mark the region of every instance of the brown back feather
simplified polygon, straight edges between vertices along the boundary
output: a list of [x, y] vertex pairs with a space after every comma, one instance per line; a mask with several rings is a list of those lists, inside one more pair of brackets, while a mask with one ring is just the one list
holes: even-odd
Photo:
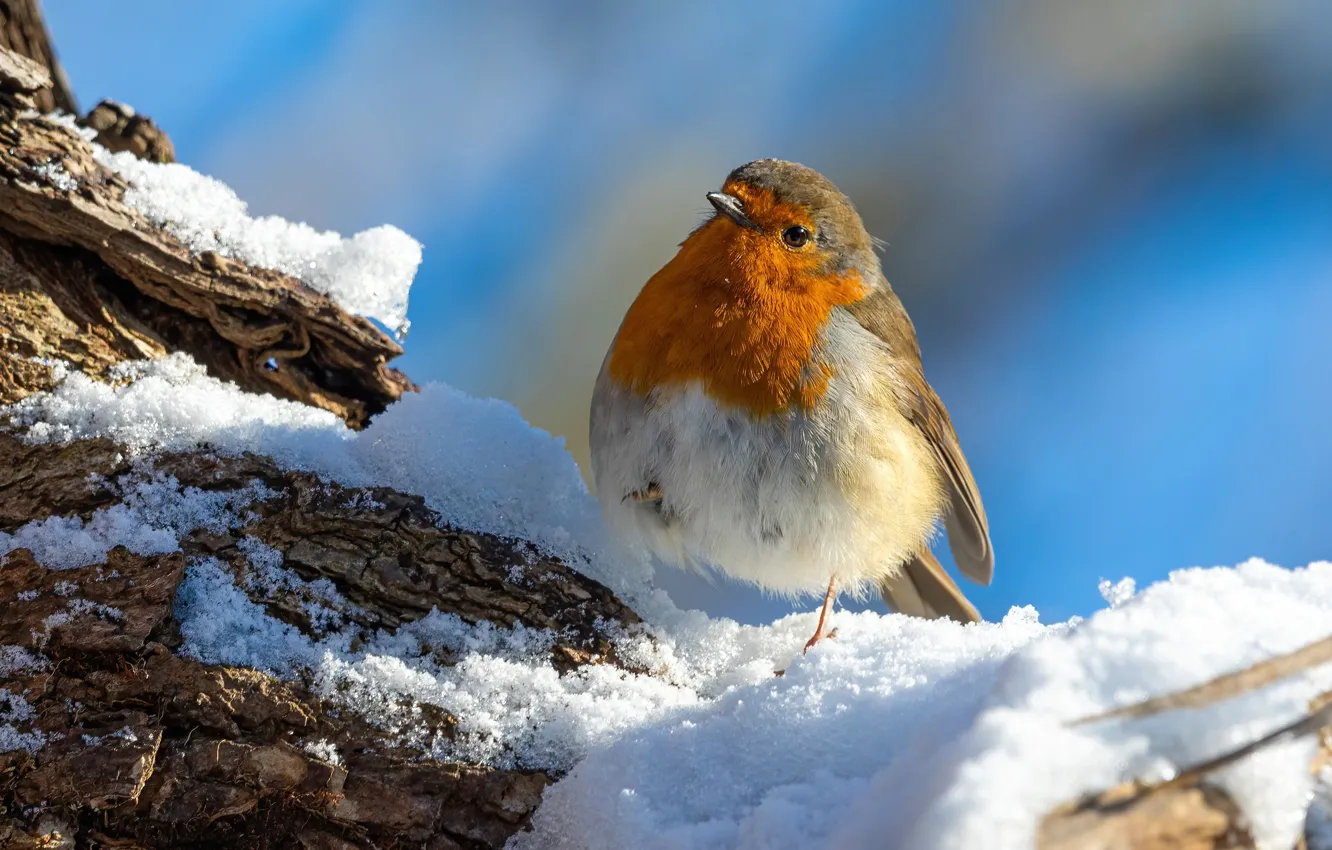
[[883, 281], [868, 297], [845, 308], [864, 328], [883, 340], [897, 360], [903, 391], [899, 400], [903, 414], [925, 435], [948, 485], [950, 506], [944, 520], [951, 550], [962, 574], [979, 584], [988, 585], [992, 579], [994, 560], [986, 516], [979, 492], [962, 450], [947, 410], [924, 376], [914, 328], [900, 301]]

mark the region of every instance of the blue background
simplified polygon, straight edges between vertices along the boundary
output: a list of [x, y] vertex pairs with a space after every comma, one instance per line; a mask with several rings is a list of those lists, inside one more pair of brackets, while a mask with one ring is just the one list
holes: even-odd
[[[987, 503], [999, 562], [993, 586], [967, 589], [989, 619], [1030, 602], [1047, 622], [1099, 608], [1098, 579], [1134, 576], [1141, 584], [1188, 565], [1233, 564], [1256, 554], [1289, 567], [1332, 556], [1327, 516], [1332, 505], [1332, 341], [1332, 8], [1315, 0], [1280, 2], [885, 2], [670, 4], [304, 0], [230, 2], [47, 0], [53, 39], [84, 109], [110, 96], [154, 117], [171, 135], [181, 160], [230, 184], [253, 209], [348, 232], [390, 221], [419, 238], [427, 250], [411, 299], [412, 334], [399, 365], [418, 381], [439, 380], [515, 402], [534, 423], [565, 437], [580, 463], [586, 460], [586, 405], [598, 364], [628, 302], [706, 210], [704, 198], [736, 164], [767, 155], [799, 160], [820, 169], [856, 200], [872, 233], [886, 240], [884, 268], [916, 320], [929, 376], [949, 406]], [[683, 601], [755, 621], [792, 608], [730, 584], [709, 585], [675, 576], [665, 580]]]

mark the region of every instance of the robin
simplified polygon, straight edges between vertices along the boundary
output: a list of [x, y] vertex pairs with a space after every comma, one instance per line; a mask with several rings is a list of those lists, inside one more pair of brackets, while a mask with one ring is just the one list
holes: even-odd
[[874, 244], [850, 200], [822, 175], [800, 164], [767, 158], [740, 166], [707, 199], [716, 211], [682, 242], [677, 255], [648, 280], [623, 319], [597, 378], [589, 419], [593, 477], [605, 515], [614, 530], [642, 541], [663, 560], [684, 566], [706, 565], [780, 595], [825, 593], [817, 628], [805, 650], [827, 635], [828, 614], [840, 590], [859, 595], [877, 584], [890, 607], [908, 615], [978, 621], [980, 616], [929, 550], [941, 517], [957, 564], [967, 578], [988, 585], [993, 573], [993, 554], [983, 504], [945, 407], [924, 377], [914, 326], [882, 272]]

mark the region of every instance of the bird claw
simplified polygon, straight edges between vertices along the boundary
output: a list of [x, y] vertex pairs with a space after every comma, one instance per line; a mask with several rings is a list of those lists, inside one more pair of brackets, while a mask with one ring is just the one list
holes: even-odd
[[802, 650], [802, 655], [806, 654], [811, 648], [821, 640], [835, 638], [839, 630], [835, 628], [825, 634], [816, 632], [814, 636], [809, 639]]
[[[806, 654], [810, 648], [816, 644], [819, 640], [827, 638], [835, 638], [838, 633], [838, 629], [834, 628], [826, 634], [817, 634], [808, 641], [802, 651], [802, 656]], [[774, 677], [784, 677], [786, 670], [782, 669], [774, 671]]]

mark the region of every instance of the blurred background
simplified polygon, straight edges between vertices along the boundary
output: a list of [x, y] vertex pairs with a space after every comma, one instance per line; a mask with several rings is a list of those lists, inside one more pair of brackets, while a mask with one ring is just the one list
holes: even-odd
[[[1100, 608], [1097, 580], [1133, 576], [1141, 585], [1187, 566], [1233, 564], [1255, 555], [1291, 567], [1332, 556], [1332, 110], [1332, 7], [1319, 0], [1149, 0], [1075, 4], [1059, 0], [867, 0], [819, 3], [439, 2], [435, 0], [234, 0], [226, 4], [149, 0], [45, 0], [54, 42], [83, 108], [111, 96], [155, 118], [173, 139], [180, 160], [231, 185], [257, 214], [274, 214], [345, 232], [393, 222], [426, 245], [411, 303], [412, 332], [398, 365], [418, 382], [437, 380], [516, 403], [531, 422], [563, 437], [585, 467], [587, 402], [600, 361], [630, 300], [708, 209], [704, 198], [736, 164], [775, 155], [820, 169], [855, 200], [871, 232], [885, 240], [884, 269], [916, 321], [928, 376], [949, 407], [987, 504], [998, 558], [994, 585], [966, 589], [988, 619], [1031, 603], [1048, 623]], [[682, 602], [756, 623], [792, 609], [792, 603], [667, 573], [662, 580]]]

